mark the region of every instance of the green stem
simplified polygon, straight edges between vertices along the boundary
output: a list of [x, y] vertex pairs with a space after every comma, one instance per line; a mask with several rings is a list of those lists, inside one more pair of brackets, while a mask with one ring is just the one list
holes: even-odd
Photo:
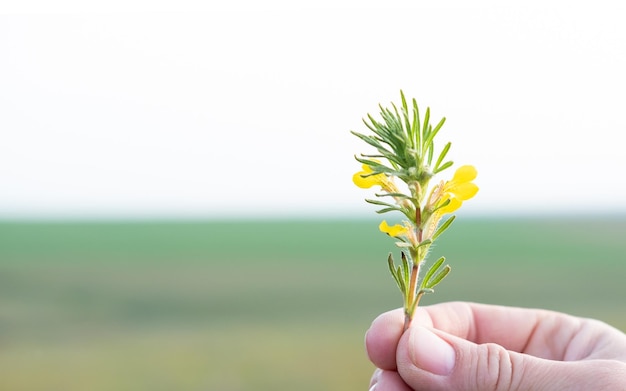
[[416, 204], [415, 223], [418, 245], [414, 247], [410, 248], [410, 252], [412, 264], [412, 268], [410, 274], [410, 280], [408, 290], [406, 293], [404, 331], [406, 331], [410, 325], [415, 310], [423, 293], [421, 290], [417, 294], [417, 282], [419, 275], [419, 269], [422, 260], [419, 257], [419, 252], [417, 248], [422, 241], [423, 237], [422, 222], [422, 212], [420, 207]]
[[418, 305], [420, 300], [423, 295], [424, 291], [420, 291], [415, 298], [414, 301], [409, 309], [405, 310], [405, 318], [403, 331], [405, 331], [410, 327], [411, 321], [412, 321], [414, 312]]
[[421, 293], [416, 297], [415, 297], [417, 285], [417, 280], [419, 273], [419, 263], [414, 263], [411, 270], [410, 284], [408, 289], [407, 296], [407, 300], [405, 304], [405, 315], [404, 330], [406, 330], [410, 324], [417, 303], [421, 297]]

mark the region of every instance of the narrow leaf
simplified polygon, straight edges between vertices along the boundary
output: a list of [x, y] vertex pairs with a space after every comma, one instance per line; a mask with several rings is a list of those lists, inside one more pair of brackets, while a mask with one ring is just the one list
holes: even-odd
[[390, 207], [388, 208], [384, 208], [376, 211], [377, 214], [382, 214], [393, 211], [398, 211], [403, 212], [403, 210], [401, 208], [397, 207]]
[[406, 296], [406, 291], [407, 289], [405, 283], [405, 278], [402, 274], [402, 270], [400, 266], [398, 266], [397, 269], [396, 273], [397, 273], [399, 280], [399, 285], [404, 296], [405, 294]]
[[452, 223], [455, 219], [456, 217], [457, 216], [453, 215], [451, 217], [446, 220], [443, 224], [441, 224], [433, 235], [431, 240], [436, 240]]
[[394, 197], [406, 199], [415, 200], [415, 199], [409, 196], [402, 193], [385, 193], [381, 194], [377, 193], [375, 195], [379, 197], [391, 196]]
[[439, 156], [434, 167], [435, 167], [435, 172], [437, 172], [439, 168], [439, 167], [447, 154], [451, 146], [451, 142], [448, 142], [441, 151]]
[[445, 257], [442, 256], [430, 267], [428, 271], [425, 275], [422, 281], [421, 287], [425, 287], [429, 282], [434, 273], [438, 270], [445, 261]]
[[427, 288], [432, 289], [438, 284], [448, 275], [452, 268], [448, 265], [446, 265], [430, 282], [426, 287]]
[[410, 267], [408, 259], [405, 253], [401, 251], [402, 260], [402, 264], [404, 272], [404, 278], [405, 288], [407, 291], [410, 286], [410, 270], [409, 272]]
[[428, 153], [428, 159], [427, 159], [429, 167], [431, 164], [432, 166], [432, 161], [434, 150], [434, 142], [431, 141], [430, 145], [427, 149]]
[[404, 93], [400, 90], [401, 96], [402, 108], [402, 112], [405, 124], [406, 131], [408, 136], [408, 140], [411, 148], [415, 148], [414, 141], [413, 130], [409, 116], [408, 107], [406, 99]]
[[424, 139], [422, 143], [422, 146], [426, 146], [426, 141], [429, 135], [429, 129], [432, 129], [429, 125], [430, 113], [430, 109], [431, 108], [427, 107], [424, 119], [424, 122], [422, 126], [422, 134]]
[[403, 291], [402, 288], [402, 283], [400, 277], [397, 275], [395, 270], [393, 258], [391, 253], [390, 252], [388, 259], [388, 263], [389, 269], [391, 273], [399, 288]]
[[444, 170], [453, 165], [453, 163], [452, 161], [448, 161], [440, 167], [434, 170], [434, 172], [435, 174], [440, 172]]
[[421, 247], [427, 246], [431, 244], [432, 244], [432, 239], [427, 239], [423, 241], [417, 246], [417, 250], [418, 249]]
[[366, 199], [366, 203], [367, 202], [371, 204], [383, 206], [392, 207], [396, 207], [395, 205], [391, 204], [381, 201], [369, 199]]
[[412, 131], [414, 135], [415, 139], [415, 148], [417, 151], [421, 144], [421, 126], [418, 106], [416, 101], [414, 98], [412, 102], [413, 104], [413, 112], [414, 114], [412, 127]]
[[[436, 126], [434, 130], [433, 128], [429, 126], [428, 130], [428, 134], [425, 139], [424, 142], [424, 146], [432, 155], [432, 150], [434, 149], [432, 144], [434, 139], [434, 138], [443, 125], [445, 121], [445, 116]], [[430, 162], [431, 158], [429, 158]]]

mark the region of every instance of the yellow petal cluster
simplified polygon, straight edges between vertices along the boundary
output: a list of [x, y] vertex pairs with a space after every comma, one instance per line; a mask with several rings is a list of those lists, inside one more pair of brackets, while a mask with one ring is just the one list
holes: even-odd
[[389, 235], [393, 237], [398, 237], [398, 236], [407, 234], [409, 230], [408, 229], [407, 227], [402, 225], [398, 224], [391, 226], [390, 227], [384, 219], [379, 226], [380, 231]]
[[377, 185], [381, 186], [381, 188], [389, 193], [396, 193], [398, 192], [397, 188], [393, 182], [386, 175], [382, 173], [374, 175], [369, 175], [373, 173], [372, 168], [366, 164], [362, 164], [362, 171], [358, 172], [353, 175], [353, 181], [358, 187], [366, 189]]
[[450, 213], [458, 209], [464, 201], [468, 200], [475, 196], [478, 191], [478, 186], [472, 182], [477, 176], [477, 170], [472, 165], [464, 165], [457, 169], [452, 179], [444, 183], [441, 192], [441, 196], [437, 204], [438, 205], [442, 205], [449, 199], [449, 204], [438, 209], [436, 213], [443, 214]]

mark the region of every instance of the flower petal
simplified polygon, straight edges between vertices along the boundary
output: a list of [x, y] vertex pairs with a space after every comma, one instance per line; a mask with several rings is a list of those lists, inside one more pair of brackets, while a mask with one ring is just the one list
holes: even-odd
[[389, 235], [393, 237], [396, 237], [407, 232], [408, 230], [405, 226], [397, 224], [390, 227], [384, 219], [379, 226], [380, 231]]
[[367, 164], [362, 164], [362, 171], [358, 172], [353, 175], [353, 181], [357, 187], [366, 189], [376, 185], [380, 185], [381, 180], [380, 176], [384, 174], [372, 175], [366, 176], [372, 173], [373, 169]]
[[373, 172], [373, 170], [369, 165], [365, 164], [363, 164], [362, 167], [363, 171], [367, 174], [368, 174]]
[[362, 171], [355, 173], [352, 178], [355, 185], [361, 188], [369, 188], [375, 185], [376, 183], [372, 181], [371, 176], [369, 177], [364, 177], [362, 176], [367, 174], [367, 173], [363, 171]]
[[457, 183], [463, 183], [470, 182], [477, 177], [477, 171], [475, 167], [471, 165], [465, 165], [458, 168], [455, 173], [452, 180]]
[[455, 211], [461, 207], [462, 203], [461, 199], [455, 198], [451, 198], [449, 204], [437, 210], [436, 213], [441, 214], [441, 215], [451, 213]]
[[448, 191], [458, 198], [464, 201], [468, 200], [476, 195], [479, 189], [478, 186], [470, 182], [463, 183], [457, 184], [448, 189]]

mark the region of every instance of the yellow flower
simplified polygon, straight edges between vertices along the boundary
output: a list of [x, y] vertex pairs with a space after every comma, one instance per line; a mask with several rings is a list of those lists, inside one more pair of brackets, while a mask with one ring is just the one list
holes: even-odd
[[401, 235], [404, 235], [408, 233], [409, 229], [405, 226], [398, 224], [391, 226], [390, 227], [384, 219], [379, 226], [380, 231], [389, 235], [393, 237], [397, 237]]
[[362, 167], [362, 171], [358, 172], [353, 175], [353, 181], [358, 187], [363, 188], [370, 188], [376, 185], [382, 186], [380, 187], [389, 193], [396, 193], [399, 191], [395, 185], [386, 175], [382, 173], [374, 175], [370, 175], [373, 171], [371, 167], [363, 163]]
[[477, 171], [472, 165], [466, 165], [458, 168], [451, 180], [444, 183], [437, 192], [439, 196], [439, 200], [436, 205], [441, 205], [448, 200], [451, 200], [447, 205], [438, 209], [436, 213], [441, 214], [445, 214], [450, 213], [458, 209], [462, 204], [462, 202], [471, 199], [478, 191], [478, 186], [472, 182], [477, 176]]

